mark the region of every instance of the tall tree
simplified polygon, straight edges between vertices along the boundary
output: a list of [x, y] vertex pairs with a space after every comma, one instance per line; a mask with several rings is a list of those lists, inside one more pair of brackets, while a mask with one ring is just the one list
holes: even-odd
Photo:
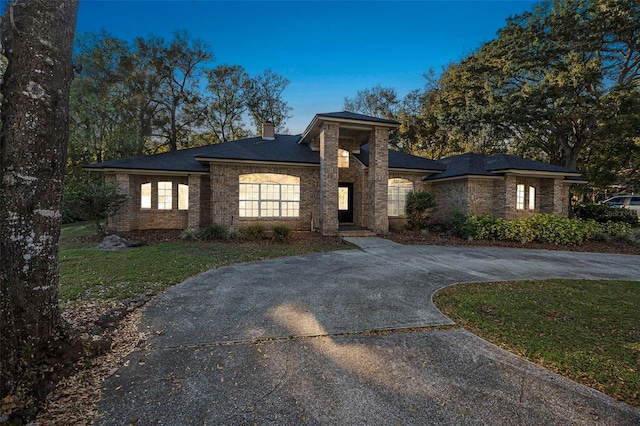
[[536, 5], [533, 11], [509, 19], [496, 40], [483, 45], [479, 51], [448, 71], [442, 81], [445, 92], [443, 121], [448, 127], [461, 129], [465, 136], [481, 141], [493, 141], [504, 144], [517, 151], [537, 155], [554, 162], [563, 162], [566, 167], [576, 168], [583, 154], [598, 143], [627, 144], [635, 137], [629, 124], [640, 105], [638, 95], [640, 72], [640, 5], [634, 0], [583, 0], [565, 1], [557, 0]]
[[117, 158], [123, 158], [143, 154], [145, 138], [139, 138], [139, 130], [135, 105], [136, 97], [133, 93], [132, 81], [128, 68], [123, 67], [129, 60], [131, 54], [129, 44], [104, 32], [88, 33], [77, 36], [74, 61], [78, 73], [72, 84], [71, 93], [71, 122], [67, 169], [68, 183], [83, 179], [86, 175], [81, 168], [85, 164]]
[[359, 90], [353, 98], [344, 98], [344, 108], [346, 111], [355, 112], [376, 117], [388, 119], [395, 119], [401, 102], [398, 98], [397, 91], [393, 88], [378, 85], [370, 88]]
[[58, 305], [58, 241], [60, 229], [64, 170], [69, 130], [69, 92], [73, 76], [72, 51], [78, 0], [33, 0], [9, 3], [1, 24], [2, 45], [7, 64], [0, 90], [4, 98], [1, 111], [0, 152], [0, 265], [0, 345], [2, 352], [0, 359], [0, 397], [15, 391], [24, 364], [40, 359], [47, 350], [61, 343], [63, 324]]
[[208, 106], [205, 121], [207, 126], [214, 133], [216, 142], [223, 142], [248, 136], [241, 117], [247, 110], [246, 102], [250, 79], [244, 68], [238, 65], [221, 65], [213, 69], [207, 71], [208, 89], [211, 95], [207, 102]]
[[194, 125], [199, 124], [202, 120], [206, 111], [206, 107], [201, 96], [198, 84], [202, 73], [201, 66], [205, 63], [214, 59], [208, 45], [200, 39], [192, 39], [186, 30], [175, 32], [173, 40], [167, 45], [162, 39], [151, 39], [146, 41], [147, 49], [156, 73], [160, 80], [160, 86], [154, 100], [160, 107], [160, 114], [156, 122], [163, 142], [171, 151], [188, 145], [190, 133]]
[[266, 122], [270, 122], [274, 124], [276, 132], [285, 132], [286, 121], [290, 116], [291, 109], [281, 96], [283, 92], [289, 84], [289, 80], [267, 68], [262, 74], [251, 79], [249, 85], [247, 92], [247, 106], [254, 126], [257, 134], [260, 134], [262, 124]]

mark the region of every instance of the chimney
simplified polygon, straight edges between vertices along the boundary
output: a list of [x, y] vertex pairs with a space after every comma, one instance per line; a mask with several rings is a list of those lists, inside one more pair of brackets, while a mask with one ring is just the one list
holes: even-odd
[[275, 140], [275, 131], [274, 124], [269, 121], [268, 121], [262, 124], [262, 139], [265, 140]]

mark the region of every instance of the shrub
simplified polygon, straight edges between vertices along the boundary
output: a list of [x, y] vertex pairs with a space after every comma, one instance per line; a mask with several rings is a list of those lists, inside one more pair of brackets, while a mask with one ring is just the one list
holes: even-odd
[[469, 229], [473, 231], [473, 235], [472, 238], [479, 239], [504, 240], [509, 238], [509, 224], [503, 219], [486, 214], [481, 215], [469, 215], [467, 219], [471, 224]]
[[127, 196], [118, 192], [118, 188], [116, 184], [112, 182], [87, 182], [76, 186], [67, 190], [64, 197], [63, 210], [67, 216], [66, 220], [78, 219], [82, 220], [93, 221], [95, 225], [97, 234], [102, 237], [106, 234], [106, 226], [103, 222], [110, 216], [117, 214], [122, 208], [127, 201]]
[[435, 200], [435, 193], [427, 191], [423, 191], [421, 192], [409, 192], [407, 195], [405, 210], [408, 222], [411, 227], [415, 229], [424, 229], [428, 228], [431, 212], [436, 205]]
[[199, 230], [199, 238], [206, 240], [218, 240], [227, 239], [229, 235], [229, 227], [219, 224], [211, 224]]
[[584, 220], [593, 220], [599, 223], [614, 222], [619, 222], [626, 223], [632, 226], [639, 226], [639, 219], [637, 212], [628, 209], [608, 206], [604, 204], [581, 204], [574, 207], [574, 212], [577, 218]]
[[180, 235], [181, 239], [186, 239], [195, 241], [200, 239], [200, 235], [201, 229], [195, 228], [189, 228], [183, 230]]
[[475, 236], [475, 232], [474, 223], [468, 219], [468, 217], [460, 211], [456, 210], [453, 214], [448, 220], [446, 224], [446, 228], [455, 235], [459, 236], [466, 239], [473, 239]]
[[261, 240], [267, 238], [266, 231], [264, 225], [257, 223], [259, 224], [252, 224], [245, 227], [241, 228], [239, 232], [242, 238], [246, 240]]
[[271, 228], [272, 234], [272, 238], [276, 241], [282, 242], [286, 241], [291, 231], [291, 230], [288, 226], [284, 225], [276, 225]]

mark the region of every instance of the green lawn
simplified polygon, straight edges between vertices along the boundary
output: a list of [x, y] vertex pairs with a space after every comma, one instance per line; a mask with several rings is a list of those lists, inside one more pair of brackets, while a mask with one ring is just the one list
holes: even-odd
[[438, 308], [453, 319], [457, 324], [502, 347], [574, 380], [592, 387], [629, 404], [640, 407], [640, 282], [569, 280], [551, 280], [460, 285], [444, 289], [435, 295], [434, 300]]
[[301, 242], [281, 243], [259, 242], [169, 242], [134, 248], [122, 251], [111, 251], [95, 250], [96, 244], [82, 244], [74, 243], [72, 238], [91, 234], [94, 230], [91, 224], [63, 225], [61, 236], [60, 263], [60, 298], [62, 302], [74, 300], [126, 299], [147, 292], [157, 293], [203, 271], [231, 264], [349, 248], [346, 244], [323, 242]]

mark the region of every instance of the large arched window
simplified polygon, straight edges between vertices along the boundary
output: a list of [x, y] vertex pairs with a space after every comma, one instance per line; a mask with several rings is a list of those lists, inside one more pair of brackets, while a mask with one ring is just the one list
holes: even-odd
[[405, 216], [405, 210], [407, 194], [413, 190], [413, 184], [410, 180], [399, 178], [393, 178], [388, 180], [388, 216]]
[[341, 168], [349, 168], [349, 163], [350, 155], [349, 151], [342, 149], [338, 149], [338, 167]]
[[247, 218], [266, 218], [273, 217], [292, 218], [299, 217], [300, 197], [300, 177], [270, 173], [253, 173], [239, 176], [239, 216]]

